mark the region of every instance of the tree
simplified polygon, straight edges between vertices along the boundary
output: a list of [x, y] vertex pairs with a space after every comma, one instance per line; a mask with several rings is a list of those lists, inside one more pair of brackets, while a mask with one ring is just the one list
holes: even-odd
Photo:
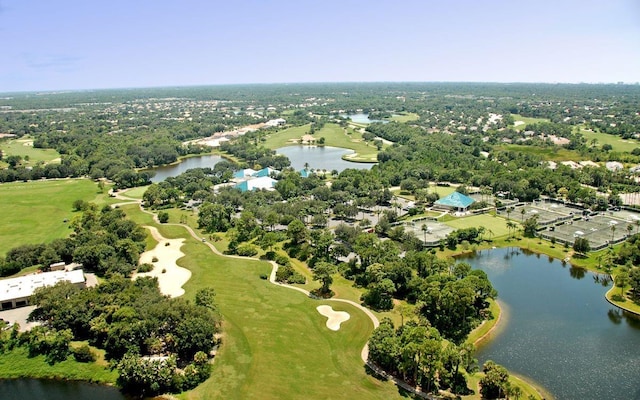
[[169, 219], [169, 213], [164, 211], [160, 211], [158, 214], [158, 221], [161, 223], [167, 223]]
[[367, 292], [363, 296], [364, 303], [377, 310], [389, 310], [393, 308], [393, 295], [396, 291], [393, 281], [387, 278], [384, 278], [369, 284]]
[[424, 243], [426, 243], [426, 235], [429, 229], [426, 223], [423, 223], [421, 227], [422, 232], [423, 230], [424, 239]]
[[308, 231], [306, 227], [302, 221], [298, 219], [294, 219], [287, 227], [287, 235], [291, 240], [292, 244], [300, 244], [307, 241], [308, 236]]
[[614, 239], [615, 235], [616, 227], [613, 223], [610, 227], [611, 233], [612, 233], [611, 244], [613, 244]]
[[511, 232], [516, 229], [517, 225], [512, 221], [507, 219], [506, 226], [509, 232], [511, 238], [513, 236]]
[[231, 220], [231, 210], [227, 207], [221, 204], [204, 203], [199, 209], [198, 216], [198, 224], [199, 228], [204, 228], [206, 232], [210, 233], [213, 232], [224, 232], [229, 229]]
[[535, 237], [537, 231], [538, 223], [538, 214], [534, 214], [533, 216], [526, 219], [523, 224], [524, 236], [532, 238], [533, 237]]
[[337, 271], [333, 265], [326, 262], [319, 262], [314, 266], [313, 273], [313, 280], [321, 282], [321, 287], [319, 290], [320, 294], [325, 295], [331, 294], [330, 286], [333, 282], [332, 274]]
[[195, 305], [202, 306], [214, 310], [216, 309], [215, 298], [215, 294], [216, 296], [215, 290], [211, 287], [207, 287], [197, 291], [195, 297]]
[[579, 236], [577, 238], [576, 236], [573, 246], [573, 250], [581, 254], [585, 254], [590, 251], [590, 245], [589, 240], [583, 237]]
[[506, 369], [490, 360], [484, 363], [483, 368], [484, 375], [479, 382], [480, 386], [480, 392], [483, 399], [495, 399], [504, 398], [510, 388], [509, 375]]
[[624, 300], [625, 287], [631, 282], [629, 274], [627, 271], [620, 271], [615, 277], [615, 285], [619, 287], [620, 287], [620, 295]]

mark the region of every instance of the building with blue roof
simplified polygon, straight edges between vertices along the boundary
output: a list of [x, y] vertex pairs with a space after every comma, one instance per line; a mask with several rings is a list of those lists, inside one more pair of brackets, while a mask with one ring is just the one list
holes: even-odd
[[463, 212], [468, 210], [468, 209], [475, 201], [474, 199], [461, 193], [457, 192], [454, 192], [449, 195], [443, 198], [436, 201], [434, 205]]
[[277, 181], [269, 177], [259, 177], [252, 179], [246, 180], [237, 184], [233, 187], [240, 189], [242, 192], [265, 189], [266, 190], [273, 190]]

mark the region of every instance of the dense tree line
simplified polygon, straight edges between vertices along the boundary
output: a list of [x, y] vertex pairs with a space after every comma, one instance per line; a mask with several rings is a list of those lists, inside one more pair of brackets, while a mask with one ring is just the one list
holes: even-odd
[[5, 276], [13, 274], [24, 268], [40, 265], [43, 270], [47, 270], [51, 264], [63, 261], [67, 263], [76, 262], [82, 264], [84, 268], [101, 276], [106, 276], [116, 273], [128, 276], [137, 267], [139, 256], [145, 246], [146, 232], [132, 221], [127, 219], [123, 211], [106, 206], [100, 209], [94, 204], [86, 204], [86, 209], [74, 217], [69, 223], [73, 231], [69, 238], [57, 239], [49, 243], [20, 245], [8, 251], [5, 257], [0, 263], [0, 275]]
[[[106, 356], [120, 372], [118, 382], [125, 391], [146, 396], [169, 392], [178, 392], [192, 388], [209, 376], [209, 354], [216, 342], [215, 334], [219, 329], [219, 317], [216, 311], [212, 289], [205, 289], [197, 294], [195, 304], [179, 298], [172, 299], [160, 294], [156, 279], [142, 278], [133, 281], [120, 276], [113, 276], [98, 286], [91, 288], [81, 289], [68, 282], [61, 282], [54, 286], [37, 289], [32, 302], [38, 306], [30, 316], [30, 320], [43, 323], [42, 327], [24, 334], [29, 350], [41, 354], [46, 354], [54, 361], [65, 360], [69, 353], [68, 345], [70, 340], [88, 340], [91, 345], [106, 350]], [[183, 369], [184, 373], [178, 372], [177, 368]]]

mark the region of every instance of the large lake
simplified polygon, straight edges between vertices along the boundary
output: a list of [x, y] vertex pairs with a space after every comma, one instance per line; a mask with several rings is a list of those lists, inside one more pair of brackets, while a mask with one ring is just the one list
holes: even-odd
[[166, 178], [177, 176], [185, 172], [189, 169], [198, 168], [212, 168], [219, 162], [223, 160], [222, 156], [214, 155], [203, 155], [184, 159], [179, 163], [158, 167], [151, 169], [155, 172], [155, 176], [150, 180], [154, 183], [163, 182]]
[[95, 385], [83, 382], [29, 379], [11, 379], [7, 380], [0, 380], [0, 399], [5, 400], [25, 400], [29, 399], [48, 400], [125, 400], [126, 398], [117, 388], [105, 386]]
[[600, 400], [605, 399], [640, 399], [640, 321], [637, 317], [621, 311], [607, 302], [603, 296], [609, 288], [598, 282], [594, 274], [561, 263], [546, 256], [524, 254], [521, 249], [509, 248], [479, 252], [473, 258], [463, 259], [476, 268], [484, 270], [499, 294], [499, 300], [506, 305], [504, 328], [494, 339], [480, 349], [477, 356], [481, 364], [489, 358], [512, 371], [532, 379], [547, 389], [558, 399]]
[[328, 171], [336, 170], [339, 172], [349, 168], [360, 169], [371, 169], [374, 163], [358, 163], [343, 160], [341, 157], [348, 154], [353, 154], [354, 150], [327, 146], [303, 146], [297, 145], [295, 146], [289, 146], [276, 149], [276, 153], [286, 155], [291, 162], [291, 166], [297, 170], [303, 169], [306, 163], [313, 169], [325, 169]]

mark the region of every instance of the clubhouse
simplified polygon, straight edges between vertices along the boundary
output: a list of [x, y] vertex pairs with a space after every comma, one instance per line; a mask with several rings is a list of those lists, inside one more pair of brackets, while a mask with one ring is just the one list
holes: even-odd
[[70, 270], [72, 271], [59, 270], [0, 280], [0, 311], [21, 307], [29, 305], [29, 300], [37, 288], [54, 285], [62, 281], [68, 281], [79, 287], [84, 287], [86, 283], [85, 277], [82, 269]]

